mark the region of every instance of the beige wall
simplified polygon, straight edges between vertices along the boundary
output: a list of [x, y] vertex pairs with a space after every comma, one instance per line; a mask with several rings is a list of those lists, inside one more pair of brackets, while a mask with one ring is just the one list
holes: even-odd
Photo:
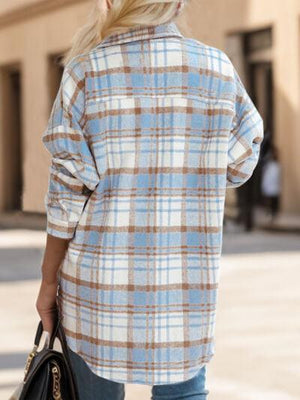
[[12, 0], [8, 1], [4, 1], [0, 2], [0, 14], [2, 15], [13, 11], [21, 8], [22, 7], [35, 4], [44, 1], [48, 1], [46, 0]]
[[[299, 41], [300, 33], [299, 26], [300, 2], [296, 0], [287, 0], [283, 2], [279, 0], [197, 0], [192, 3], [193, 12], [189, 13], [188, 19], [193, 29], [193, 35], [201, 40], [226, 51], [226, 36], [230, 33], [252, 30], [272, 26], [274, 30], [274, 52], [273, 56], [274, 68], [274, 111], [275, 141], [279, 147], [283, 170], [283, 184], [282, 207], [283, 211], [300, 213], [300, 160], [299, 156], [300, 146], [300, 137], [299, 133], [300, 125], [299, 113], [300, 109], [299, 86], [300, 67], [299, 62]], [[201, 15], [205, 11], [204, 23], [200, 24]]]
[[[49, 115], [49, 91], [47, 87], [47, 55], [63, 51], [68, 47], [73, 34], [84, 21], [89, 10], [89, 1], [79, 0], [13, 0], [0, 3], [0, 66], [18, 62], [22, 67], [22, 114], [24, 163], [23, 168], [24, 179], [23, 210], [28, 211], [44, 211], [43, 199], [47, 183], [49, 158], [41, 143], [41, 136]], [[296, 152], [300, 150], [300, 138], [298, 131], [300, 126], [299, 115], [300, 106], [299, 91], [299, 26], [300, 2], [295, 0], [279, 1], [275, 0], [192, 0], [186, 11], [178, 21], [179, 28], [187, 35], [227, 51], [227, 42], [226, 38], [229, 33], [244, 31], [270, 26], [274, 27], [274, 52], [275, 114], [276, 142], [280, 146], [284, 186], [282, 203], [283, 211], [300, 213], [300, 162]], [[0, 210], [3, 190], [3, 168], [0, 177]], [[0, 133], [0, 152], [2, 143], [1, 139], [5, 133], [2, 129]], [[21, 5], [27, 6], [22, 11]]]
[[[88, 11], [86, 2], [78, 2], [77, 6], [55, 8], [50, 12], [38, 14], [35, 18], [21, 20], [16, 23], [6, 26], [0, 30], [0, 65], [6, 65], [16, 61], [22, 64], [22, 101], [23, 149], [24, 158], [23, 175], [24, 180], [23, 207], [24, 211], [44, 211], [43, 198], [46, 189], [49, 160], [48, 155], [41, 143], [41, 134], [46, 125], [49, 114], [49, 91], [47, 87], [47, 54], [59, 53], [65, 50], [68, 46], [73, 33], [79, 25], [83, 23]], [[0, 193], [4, 191], [3, 178], [0, 182], [2, 187]], [[6, 133], [0, 132], [0, 137]]]

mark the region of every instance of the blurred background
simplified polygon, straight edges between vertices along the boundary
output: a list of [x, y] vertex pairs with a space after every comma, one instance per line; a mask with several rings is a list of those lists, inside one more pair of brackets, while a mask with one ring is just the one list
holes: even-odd
[[[216, 353], [208, 368], [208, 386], [211, 400], [298, 400], [300, 396], [300, 321], [299, 317], [300, 243], [300, 95], [300, 28], [299, 24], [300, 2], [295, 0], [191, 0], [176, 23], [184, 34], [225, 51], [237, 69], [247, 90], [264, 119], [265, 135], [258, 165], [249, 181], [238, 189], [228, 189], [224, 222], [224, 239], [216, 336]], [[39, 287], [40, 265], [46, 238], [45, 231], [46, 221], [43, 202], [47, 184], [49, 157], [41, 142], [41, 134], [45, 128], [63, 71], [59, 60], [68, 47], [75, 32], [85, 21], [89, 11], [91, 0], [0, 0], [0, 298], [1, 302], [0, 317], [0, 400], [6, 400], [23, 376], [23, 369], [39, 319], [34, 305]], [[138, 394], [141, 400], [150, 399], [149, 387], [127, 385], [126, 400], [133, 400]]]

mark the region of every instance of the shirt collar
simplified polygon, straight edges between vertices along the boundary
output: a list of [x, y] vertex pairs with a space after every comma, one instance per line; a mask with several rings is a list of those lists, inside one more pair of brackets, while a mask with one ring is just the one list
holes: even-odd
[[151, 38], [167, 37], [184, 37], [180, 31], [174, 21], [156, 25], [146, 26], [140, 26], [131, 28], [125, 32], [113, 33], [104, 38], [96, 47], [103, 47], [118, 44], [139, 40]]

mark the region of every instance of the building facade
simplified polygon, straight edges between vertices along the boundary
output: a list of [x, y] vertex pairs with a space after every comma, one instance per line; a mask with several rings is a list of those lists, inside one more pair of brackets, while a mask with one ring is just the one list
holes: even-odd
[[[89, 11], [91, 1], [83, 0], [11, 0], [0, 4], [0, 208], [0, 212], [19, 210], [31, 212], [44, 212], [43, 200], [47, 185], [49, 157], [41, 142], [41, 135], [46, 125], [54, 98], [60, 82], [62, 69], [58, 62], [59, 57], [68, 47], [75, 30], [84, 23]], [[300, 28], [299, 24], [300, 2], [295, 0], [287, 0], [283, 2], [276, 0], [190, 0], [186, 10], [177, 20], [178, 26], [184, 34], [221, 49], [228, 54], [238, 71], [264, 119], [266, 131], [266, 149], [272, 143], [278, 148], [282, 171], [282, 192], [280, 206], [282, 212], [300, 214], [300, 136], [298, 131], [300, 127], [300, 104], [299, 87], [300, 67], [299, 48]], [[259, 198], [259, 176], [254, 178], [254, 186]]]

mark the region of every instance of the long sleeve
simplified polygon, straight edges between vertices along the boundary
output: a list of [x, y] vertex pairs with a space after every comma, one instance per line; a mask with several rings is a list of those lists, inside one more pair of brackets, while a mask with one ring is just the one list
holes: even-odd
[[94, 159], [88, 144], [86, 136], [83, 130], [85, 114], [85, 76], [81, 61], [75, 57], [65, 66], [59, 89], [56, 96], [46, 128], [42, 136], [43, 143], [52, 156], [49, 176], [48, 189], [44, 201], [47, 214], [47, 233], [62, 238], [72, 238], [87, 200], [99, 182], [99, 178]]
[[234, 73], [235, 89], [235, 115], [233, 121], [233, 125], [230, 133], [228, 151], [228, 158], [227, 177], [226, 188], [232, 188], [240, 186], [246, 182], [251, 176], [258, 162], [260, 151], [260, 146], [263, 139], [263, 121], [259, 113], [247, 92], [239, 76], [233, 66]]

